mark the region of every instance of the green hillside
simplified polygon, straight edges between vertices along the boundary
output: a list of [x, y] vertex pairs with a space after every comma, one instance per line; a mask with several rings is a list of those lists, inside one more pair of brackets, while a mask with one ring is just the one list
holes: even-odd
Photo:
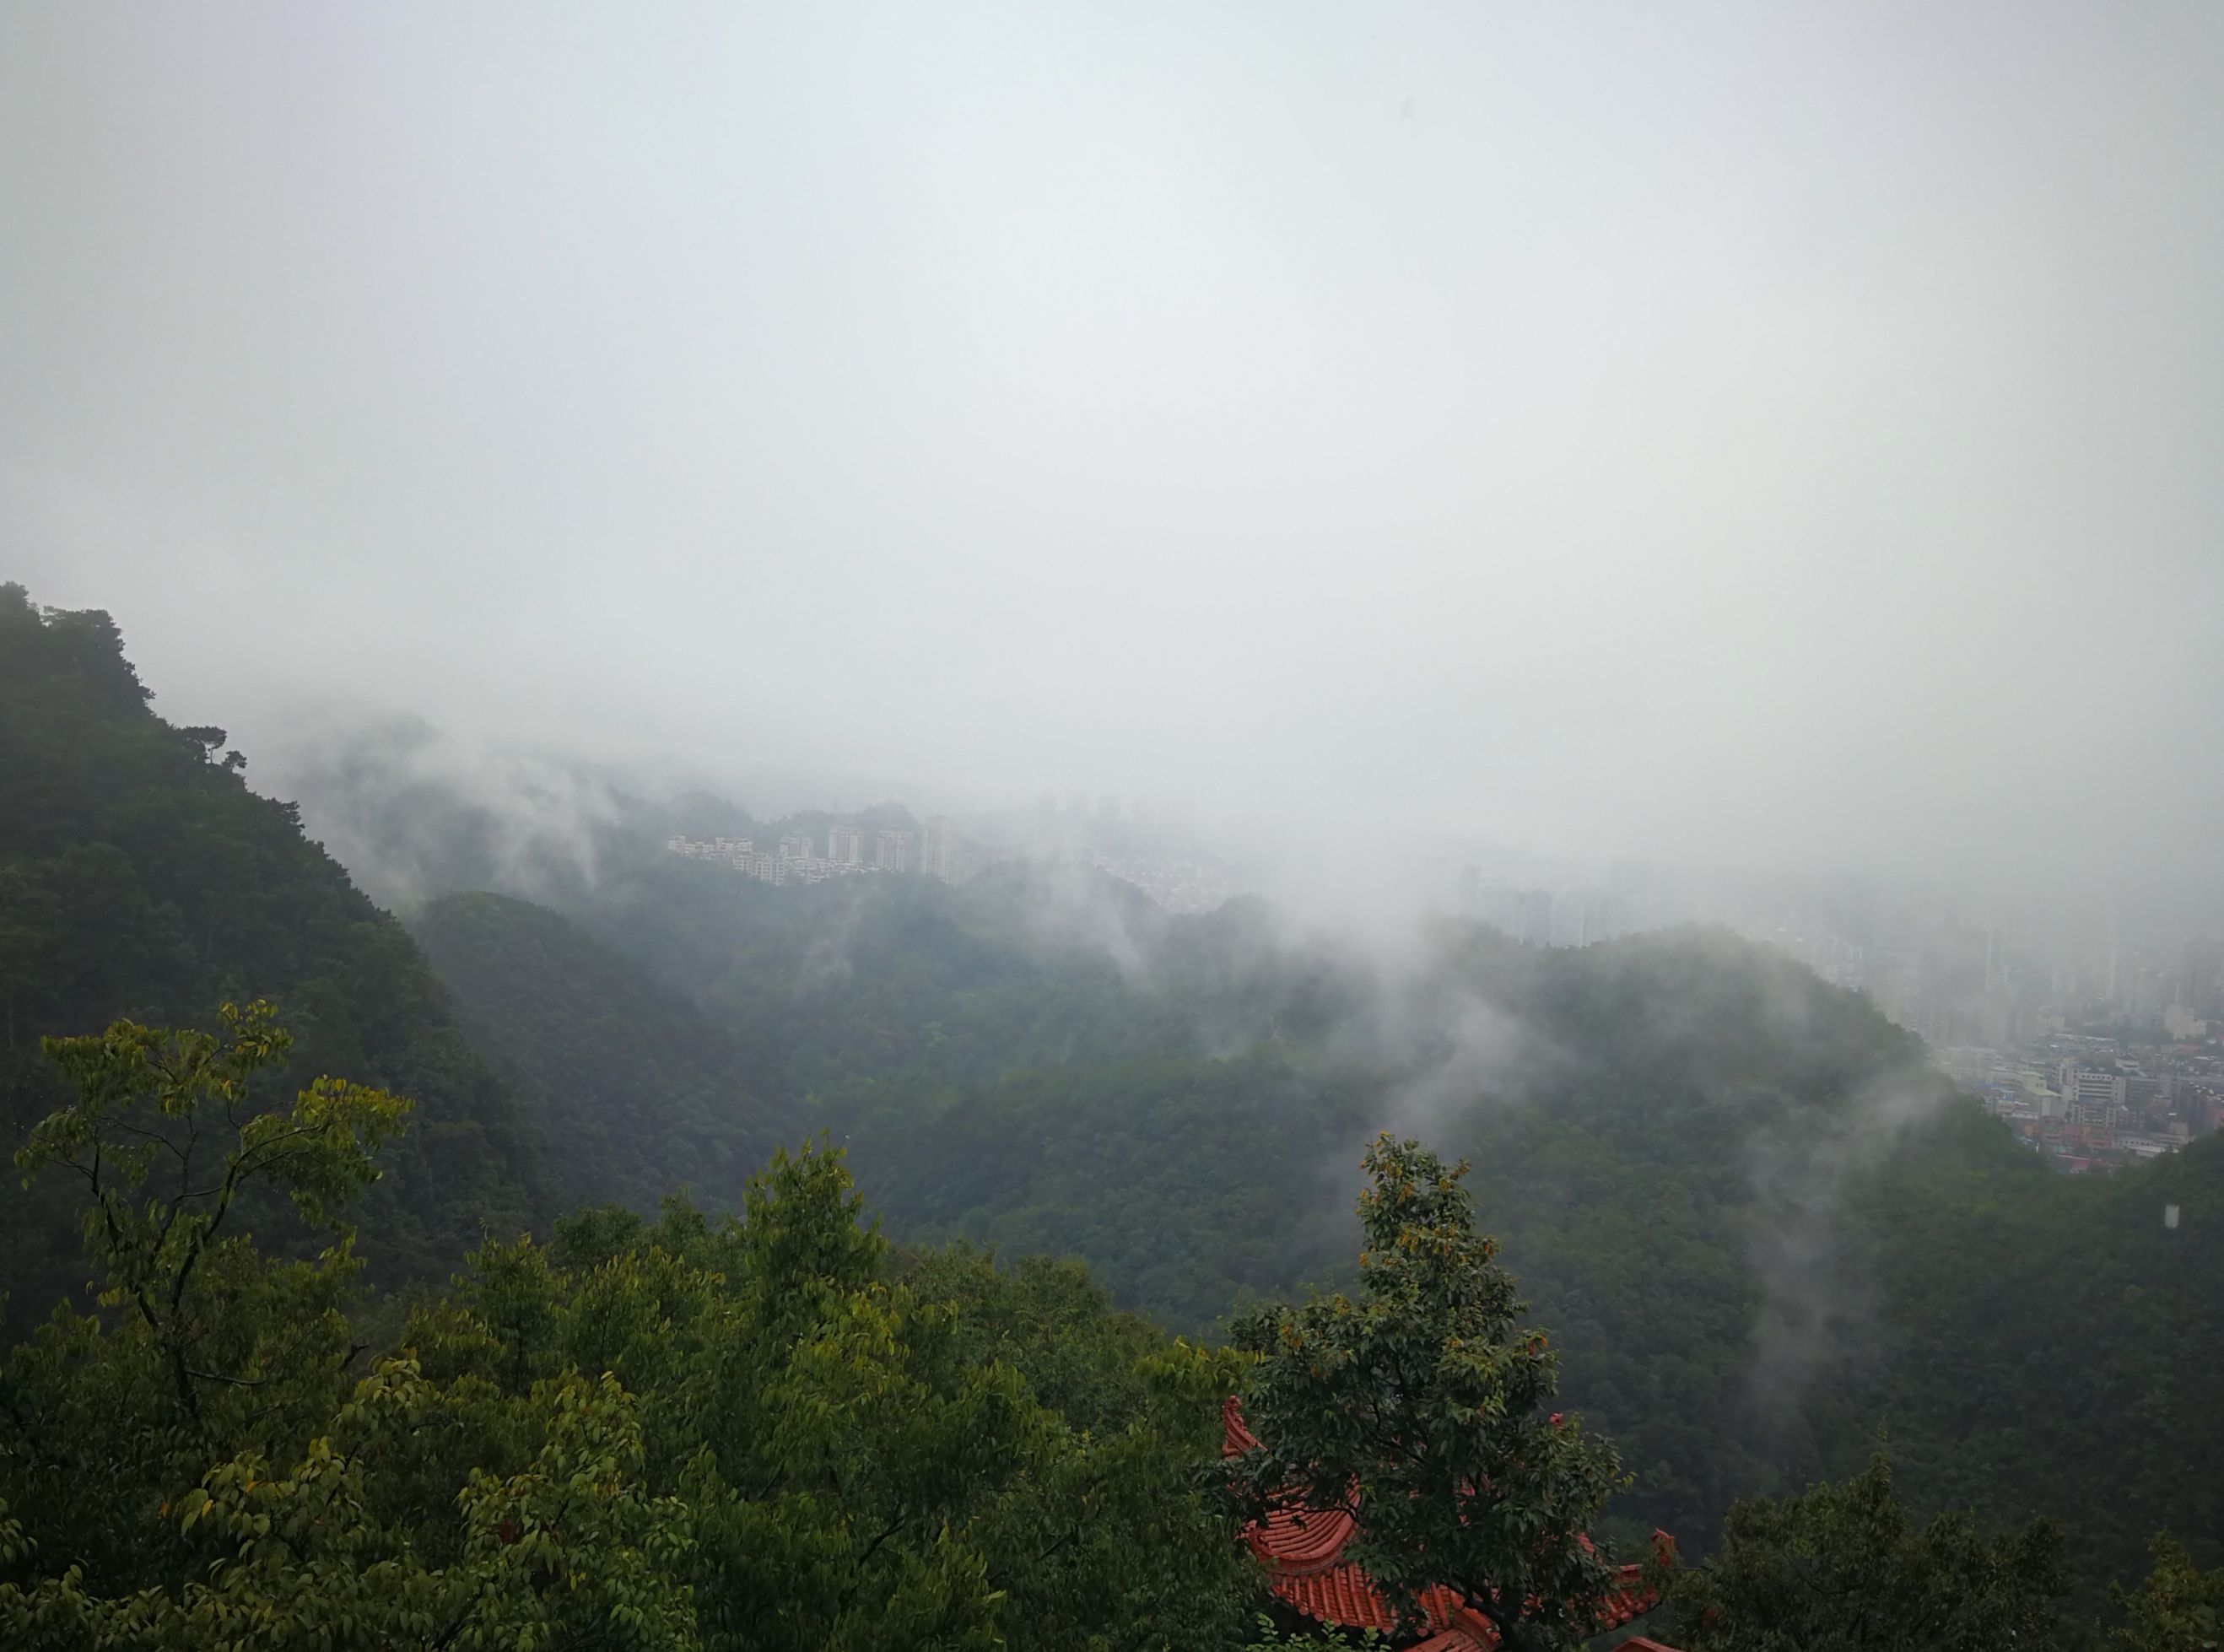
[[430, 903], [409, 926], [437, 972], [453, 987], [465, 1031], [518, 1094], [548, 1144], [548, 1173], [563, 1206], [613, 1200], [646, 1210], [684, 1182], [711, 1204], [731, 1204], [744, 1180], [793, 1133], [776, 1129], [770, 1114], [750, 1097], [741, 1044], [681, 996], [660, 987], [636, 965], [550, 910], [500, 895], [452, 895]]
[[1084, 1257], [1121, 1301], [1181, 1330], [1207, 1331], [1245, 1301], [1343, 1275], [1352, 1246], [1343, 1188], [1367, 1138], [1387, 1123], [1472, 1159], [1477, 1208], [1565, 1358], [1568, 1396], [1621, 1445], [1638, 1482], [1616, 1506], [1633, 1530], [1659, 1523], [1703, 1546], [1732, 1500], [1856, 1472], [1885, 1428], [1918, 1504], [1970, 1506], [1997, 1522], [2052, 1512], [2072, 1523], [2087, 1577], [2133, 1573], [2153, 1527], [2214, 1532], [2224, 1437], [2195, 1396], [2224, 1353], [2224, 1279], [2215, 1234], [2196, 1219], [2163, 1229], [2165, 1196], [2189, 1212], [2224, 1209], [2224, 1143], [2095, 1182], [2053, 1176], [1925, 1064], [1920, 1045], [1867, 1003], [1781, 957], [1709, 931], [1652, 934], [1581, 950], [1527, 948], [1471, 926], [1447, 925], [1394, 960], [1360, 956], [1248, 902], [1202, 918], [1164, 920], [1121, 891], [1042, 869], [1002, 869], [955, 890], [916, 879], [774, 889], [706, 865], [646, 864], [578, 915], [744, 1043], [750, 1069], [849, 1144], [862, 1186], [899, 1235]]
[[[464, 1036], [441, 986], [406, 933], [352, 886], [344, 870], [302, 835], [294, 809], [250, 793], [218, 730], [179, 728], [156, 716], [106, 614], [42, 611], [14, 585], [0, 586], [0, 1127], [10, 1142], [55, 1104], [54, 1081], [37, 1054], [38, 1035], [93, 1034], [117, 1016], [172, 1024], [211, 1025], [220, 1003], [267, 997], [281, 1003], [295, 1035], [294, 1081], [342, 1071], [415, 1098], [418, 1119], [367, 1205], [368, 1255], [387, 1277], [439, 1273], [486, 1228], [511, 1231], [547, 1209], [547, 1187], [528, 1119]], [[53, 1189], [0, 1201], [0, 1286], [14, 1297], [11, 1324], [37, 1317], [60, 1288], [83, 1280], [68, 1223], [51, 1219]]]

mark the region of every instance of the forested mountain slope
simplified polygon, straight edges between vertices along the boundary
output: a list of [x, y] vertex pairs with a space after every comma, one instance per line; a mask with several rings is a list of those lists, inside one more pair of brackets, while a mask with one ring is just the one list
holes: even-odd
[[409, 925], [436, 971], [453, 986], [466, 1032], [521, 1096], [547, 1143], [548, 1171], [562, 1206], [614, 1200], [646, 1211], [685, 1182], [709, 1204], [730, 1205], [745, 1180], [798, 1133], [754, 1100], [740, 1041], [692, 1003], [555, 912], [501, 895], [450, 895], [429, 904]]
[[[37, 1052], [39, 1035], [95, 1033], [113, 1017], [206, 1026], [224, 1000], [277, 999], [298, 1036], [287, 1083], [344, 1071], [414, 1098], [415, 1123], [368, 1204], [366, 1253], [388, 1276], [442, 1271], [487, 1227], [512, 1231], [547, 1207], [546, 1187], [530, 1128], [513, 1098], [466, 1042], [441, 986], [406, 933], [351, 885], [345, 871], [302, 834], [294, 809], [250, 792], [216, 729], [180, 729], [157, 717], [105, 614], [41, 612], [13, 585], [0, 586], [0, 1127], [9, 1144], [55, 1104], [53, 1081]], [[48, 1220], [51, 1192], [0, 1198], [0, 1285], [12, 1294], [11, 1324], [39, 1317], [58, 1287], [82, 1278], [68, 1222]]]
[[[1031, 1070], [942, 1091], [861, 1086], [832, 1109], [866, 1187], [900, 1231], [1087, 1256], [1121, 1297], [1177, 1326], [1204, 1330], [1236, 1301], [1338, 1275], [1353, 1239], [1336, 1193], [1375, 1130], [1413, 1131], [1474, 1161], [1477, 1208], [1566, 1353], [1569, 1390], [1641, 1470], [1627, 1514], [1702, 1537], [1732, 1497], [1823, 1471], [1866, 1448], [1875, 1418], [1838, 1421], [1837, 1389], [1865, 1355], [1854, 1309], [1869, 1283], [1851, 1276], [1840, 1177], [1890, 1176], [1962, 1111], [1898, 1029], [1794, 965], [1714, 934], [1647, 936], [1577, 953], [1517, 947], [1490, 934], [1448, 927], [1391, 975], [1330, 967], [1304, 943], [1275, 943], [1240, 915], [1192, 927], [1167, 949], [1166, 974], [1123, 989], [1136, 1018], [1173, 1017], [1182, 1034], [1161, 1057]], [[1983, 1121], [1955, 1150], [2037, 1171]], [[1256, 1036], [1235, 1056], [1210, 1052], [1248, 1016]], [[1228, 928], [1240, 923], [1249, 969], [1231, 965]], [[1808, 1276], [1785, 1275], [1779, 1256], [1816, 1256]], [[1847, 1313], [1817, 1312], [1835, 1293]]]
[[2206, 1564], [2215, 1565], [2224, 1543], [2224, 1408], [2215, 1402], [2224, 1364], [2224, 1136], [2211, 1136], [2178, 1153], [2107, 1176], [2059, 1177], [1996, 1147], [1993, 1120], [1961, 1115], [1946, 1126], [1962, 1139], [1950, 1149], [1910, 1159], [1849, 1190], [1848, 1229], [1854, 1272], [1873, 1281], [1872, 1311], [1854, 1326], [1872, 1351], [1841, 1397], [1841, 1431], [1870, 1417], [1889, 1420], [1908, 1483], [1934, 1502], [2000, 1510], [2045, 1510], [2067, 1522], [2080, 1551], [2100, 1567], [2128, 1573], [2141, 1543], [2164, 1525], [2192, 1541]]
[[1128, 885], [1065, 870], [1003, 866], [955, 889], [921, 877], [867, 877], [799, 887], [774, 887], [712, 864], [665, 856], [659, 849], [631, 857], [570, 911], [581, 924], [698, 1004], [746, 1045], [764, 1082], [792, 1096], [829, 1098], [899, 1083], [905, 1093], [1039, 1066], [1068, 1067], [1185, 1048], [1191, 1029], [1139, 985], [1143, 949], [1164, 927], [1164, 916]]
[[[1178, 1328], [1204, 1332], [1242, 1301], [1340, 1276], [1352, 1249], [1343, 1187], [1371, 1131], [1389, 1124], [1472, 1159], [1478, 1209], [1564, 1354], [1568, 1398], [1621, 1444], [1638, 1483], [1619, 1506], [1632, 1525], [1665, 1524], [1702, 1547], [1734, 1497], [1854, 1472], [1886, 1427], [1919, 1503], [1968, 1505], [2000, 1522], [2051, 1512], [2072, 1522], [2094, 1574], [2129, 1575], [2151, 1528], [2217, 1530], [2218, 1421], [2193, 1398], [2224, 1357], [2224, 1251], [2197, 1213], [2224, 1209], [2224, 1155], [2214, 1142], [2159, 1165], [2089, 1183], [2053, 1176], [1931, 1070], [1914, 1039], [1793, 962], [1717, 934], [1682, 931], [1578, 950], [1528, 948], [1475, 927], [1448, 924], [1392, 957], [1361, 955], [1251, 902], [1170, 921], [1073, 872], [1006, 868], [955, 890], [916, 879], [774, 889], [709, 866], [648, 861], [603, 887], [579, 918], [743, 1042], [750, 1070], [849, 1143], [862, 1187], [898, 1234], [1086, 1257], [1121, 1301]], [[2187, 1213], [2176, 1231], [2161, 1225], [2165, 1194]]]

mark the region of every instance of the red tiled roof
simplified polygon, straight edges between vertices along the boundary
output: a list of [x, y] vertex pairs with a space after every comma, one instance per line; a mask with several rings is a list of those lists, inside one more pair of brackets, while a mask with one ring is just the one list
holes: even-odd
[[[1296, 1611], [1330, 1626], [1395, 1632], [1399, 1614], [1357, 1564], [1342, 1559], [1343, 1549], [1357, 1532], [1356, 1516], [1348, 1510], [1324, 1510], [1289, 1508], [1272, 1510], [1264, 1521], [1245, 1528], [1243, 1541], [1267, 1567], [1273, 1592]], [[1438, 1585], [1423, 1592], [1419, 1600], [1430, 1635], [1408, 1648], [1408, 1652], [1488, 1652], [1498, 1643], [1494, 1627], [1451, 1588]], [[1619, 1629], [1657, 1604], [1657, 1597], [1644, 1586], [1641, 1567], [1619, 1567], [1615, 1587], [1602, 1605], [1600, 1630]], [[1235, 1458], [1259, 1444], [1244, 1422], [1238, 1401], [1232, 1397], [1223, 1403], [1223, 1455]], [[1637, 1639], [1626, 1644], [1621, 1652], [1671, 1652]]]
[[1345, 1545], [1356, 1532], [1356, 1521], [1349, 1511], [1279, 1509], [1270, 1511], [1265, 1521], [1247, 1529], [1246, 1540], [1260, 1558], [1273, 1562], [1279, 1573], [1300, 1575], [1334, 1568]]

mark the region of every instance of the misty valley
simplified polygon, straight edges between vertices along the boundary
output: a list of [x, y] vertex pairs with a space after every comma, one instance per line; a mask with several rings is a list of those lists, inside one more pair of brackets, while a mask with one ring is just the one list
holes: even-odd
[[[1677, 1646], [2197, 1644], [2224, 1523], [2222, 1145], [2215, 1136], [2105, 1174], [2060, 1174], [1862, 996], [1724, 930], [1685, 927], [1553, 946], [1445, 914], [1390, 934], [1344, 934], [1249, 896], [1181, 914], [1082, 861], [1010, 857], [945, 877], [900, 868], [785, 881], [673, 848], [675, 838], [827, 843], [826, 820], [752, 821], [728, 800], [611, 793], [578, 860], [496, 864], [487, 801], [435, 789], [382, 815], [334, 794], [367, 858], [406, 858], [424, 892], [397, 915], [375, 905], [211, 729], [158, 718], [105, 614], [47, 610], [0, 589], [0, 965], [7, 1123], [23, 1182], [3, 1204], [7, 1353], [0, 1369], [0, 1636], [10, 1646], [1243, 1647], [1305, 1643], [1615, 1646], [1640, 1631]], [[927, 832], [894, 804], [860, 817], [858, 843]]]
[[0, 1652], [2224, 1652], [2224, 0], [1611, 0], [1237, 5], [14, 0], [0, 35]]

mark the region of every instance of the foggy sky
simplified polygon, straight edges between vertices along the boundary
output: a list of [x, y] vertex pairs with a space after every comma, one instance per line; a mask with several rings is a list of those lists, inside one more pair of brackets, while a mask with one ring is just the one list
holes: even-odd
[[2224, 7], [1862, 3], [1835, 5], [1066, 7], [13, 5], [0, 12], [0, 570], [45, 603], [111, 610], [167, 715], [274, 740], [309, 703], [401, 711], [503, 741], [859, 776], [982, 801], [1053, 788], [1178, 794], [1296, 817], [1482, 832], [1588, 852], [2215, 876], [2224, 686]]

